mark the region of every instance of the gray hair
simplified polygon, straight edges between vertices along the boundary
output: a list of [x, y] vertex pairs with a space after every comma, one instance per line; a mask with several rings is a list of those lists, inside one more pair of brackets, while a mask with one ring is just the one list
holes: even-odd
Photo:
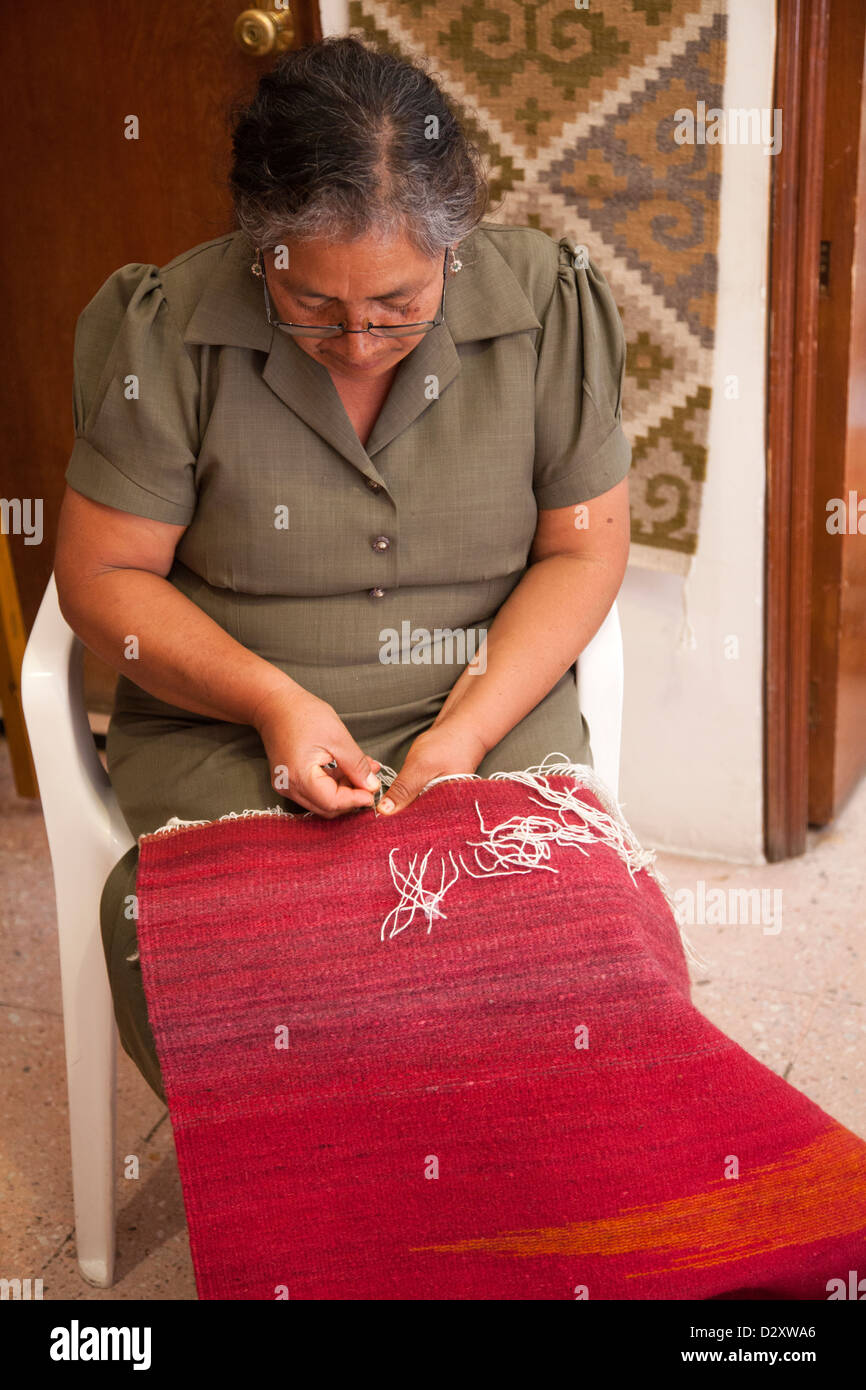
[[261, 78], [251, 102], [231, 108], [233, 160], [229, 180], [237, 224], [253, 245], [267, 251], [286, 240], [353, 240], [375, 231], [386, 239], [404, 234], [421, 253], [432, 258], [468, 234], [484, 216], [490, 197], [479, 148], [468, 139], [451, 104], [427, 71], [427, 59], [408, 60], [373, 48], [353, 37], [332, 37], [286, 53]]

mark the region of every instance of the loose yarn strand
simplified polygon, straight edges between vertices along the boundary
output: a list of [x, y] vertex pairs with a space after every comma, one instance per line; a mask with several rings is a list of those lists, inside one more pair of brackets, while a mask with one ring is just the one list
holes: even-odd
[[[441, 861], [440, 886], [435, 890], [423, 887], [423, 879], [432, 850], [428, 850], [421, 863], [420, 867], [416, 872], [417, 855], [413, 856], [407, 874], [402, 874], [394, 863], [395, 847], [389, 853], [389, 863], [392, 879], [400, 894], [400, 899], [382, 923], [380, 938], [384, 942], [386, 929], [393, 920], [389, 934], [389, 940], [410, 925], [419, 909], [423, 912], [427, 920], [428, 935], [432, 928], [433, 919], [446, 917], [440, 906], [442, 899], [459, 876], [459, 872], [451, 854], [451, 861], [455, 871], [454, 877], [445, 884], [446, 867], [444, 857]], [[398, 925], [401, 913], [407, 913], [407, 918], [402, 925]]]
[[[498, 826], [486, 827], [477, 799], [475, 806], [483, 839], [467, 842], [474, 855], [477, 871], [470, 869], [461, 853], [457, 859], [469, 877], [479, 878], [531, 872], [537, 869], [559, 872], [549, 862], [552, 844], [577, 849], [586, 856], [586, 845], [604, 843], [616, 853], [625, 864], [633, 884], [637, 886], [635, 874], [642, 869], [654, 879], [674, 917], [687, 958], [699, 967], [707, 968], [707, 963], [695, 950], [688, 937], [669, 882], [656, 864], [656, 851], [643, 849], [624, 816], [620, 802], [589, 765], [572, 763], [561, 753], [550, 753], [540, 764], [521, 770], [493, 773], [487, 781], [507, 780], [519, 783], [537, 793], [528, 798], [543, 810], [556, 810], [557, 819], [537, 815], [515, 816]], [[437, 783], [464, 779], [485, 780], [475, 773], [441, 774], [426, 784], [422, 795]], [[582, 787], [594, 793], [603, 810], [589, 804], [578, 795]], [[550, 777], [568, 777], [573, 785], [561, 789], [550, 785]], [[567, 819], [567, 814], [578, 818], [578, 823]], [[437, 897], [437, 907], [447, 888]], [[428, 919], [428, 933], [433, 920]]]

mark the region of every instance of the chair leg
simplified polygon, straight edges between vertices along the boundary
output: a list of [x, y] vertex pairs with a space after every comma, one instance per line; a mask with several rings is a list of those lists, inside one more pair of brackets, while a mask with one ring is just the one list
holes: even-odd
[[[90, 933], [85, 952], [75, 960], [61, 960], [75, 1226], [78, 1264], [82, 1276], [89, 1284], [107, 1288], [114, 1283], [115, 1242], [116, 1030], [112, 1000], [98, 931]], [[63, 954], [64, 932], [59, 935]]]

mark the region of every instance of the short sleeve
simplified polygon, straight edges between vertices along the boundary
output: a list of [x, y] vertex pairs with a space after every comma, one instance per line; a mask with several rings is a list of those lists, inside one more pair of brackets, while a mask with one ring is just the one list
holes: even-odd
[[552, 296], [542, 322], [536, 377], [536, 440], [534, 490], [539, 510], [578, 504], [604, 493], [628, 475], [632, 450], [621, 425], [621, 403], [626, 357], [625, 335], [619, 313], [605, 278], [587, 257], [582, 258], [569, 238], [559, 240], [558, 270]]
[[157, 266], [131, 263], [112, 273], [79, 316], [75, 329], [73, 407], [76, 440], [65, 476], [70, 486], [91, 499], [131, 513], [174, 524], [188, 524], [196, 508], [195, 467], [200, 445], [198, 430], [200, 386], [196, 369], [167, 303]]

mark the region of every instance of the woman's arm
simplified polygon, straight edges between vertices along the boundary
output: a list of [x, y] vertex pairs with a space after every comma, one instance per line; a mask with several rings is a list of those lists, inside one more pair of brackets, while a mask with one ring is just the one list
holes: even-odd
[[294, 682], [241, 645], [165, 579], [185, 527], [158, 522], [96, 503], [67, 487], [61, 509], [54, 568], [61, 613], [83, 642], [110, 667], [161, 700], [202, 715], [242, 724], [253, 724], [259, 702], [280, 686], [288, 691]]
[[[61, 613], [86, 646], [110, 666], [159, 699], [201, 715], [258, 728], [273, 766], [287, 766], [286, 782], [277, 788], [319, 814], [334, 814], [373, 802], [369, 792], [355, 789], [378, 785], [373, 764], [356, 744], [332, 709], [281, 671], [240, 644], [165, 578], [172, 566], [175, 549], [186, 528], [132, 515], [90, 500], [67, 486], [62, 505], [54, 567]], [[314, 762], [325, 747], [354, 786], [340, 785]]]
[[[616, 598], [624, 576], [630, 541], [628, 477], [609, 491], [580, 505], [540, 512], [527, 571], [498, 612], [488, 633], [481, 660], [464, 668], [430, 729], [418, 737], [387, 797], [397, 811], [409, 803], [432, 777], [450, 772], [474, 771], [487, 752], [544, 698], [574, 662], [598, 630]], [[378, 809], [388, 814], [384, 799]]]

